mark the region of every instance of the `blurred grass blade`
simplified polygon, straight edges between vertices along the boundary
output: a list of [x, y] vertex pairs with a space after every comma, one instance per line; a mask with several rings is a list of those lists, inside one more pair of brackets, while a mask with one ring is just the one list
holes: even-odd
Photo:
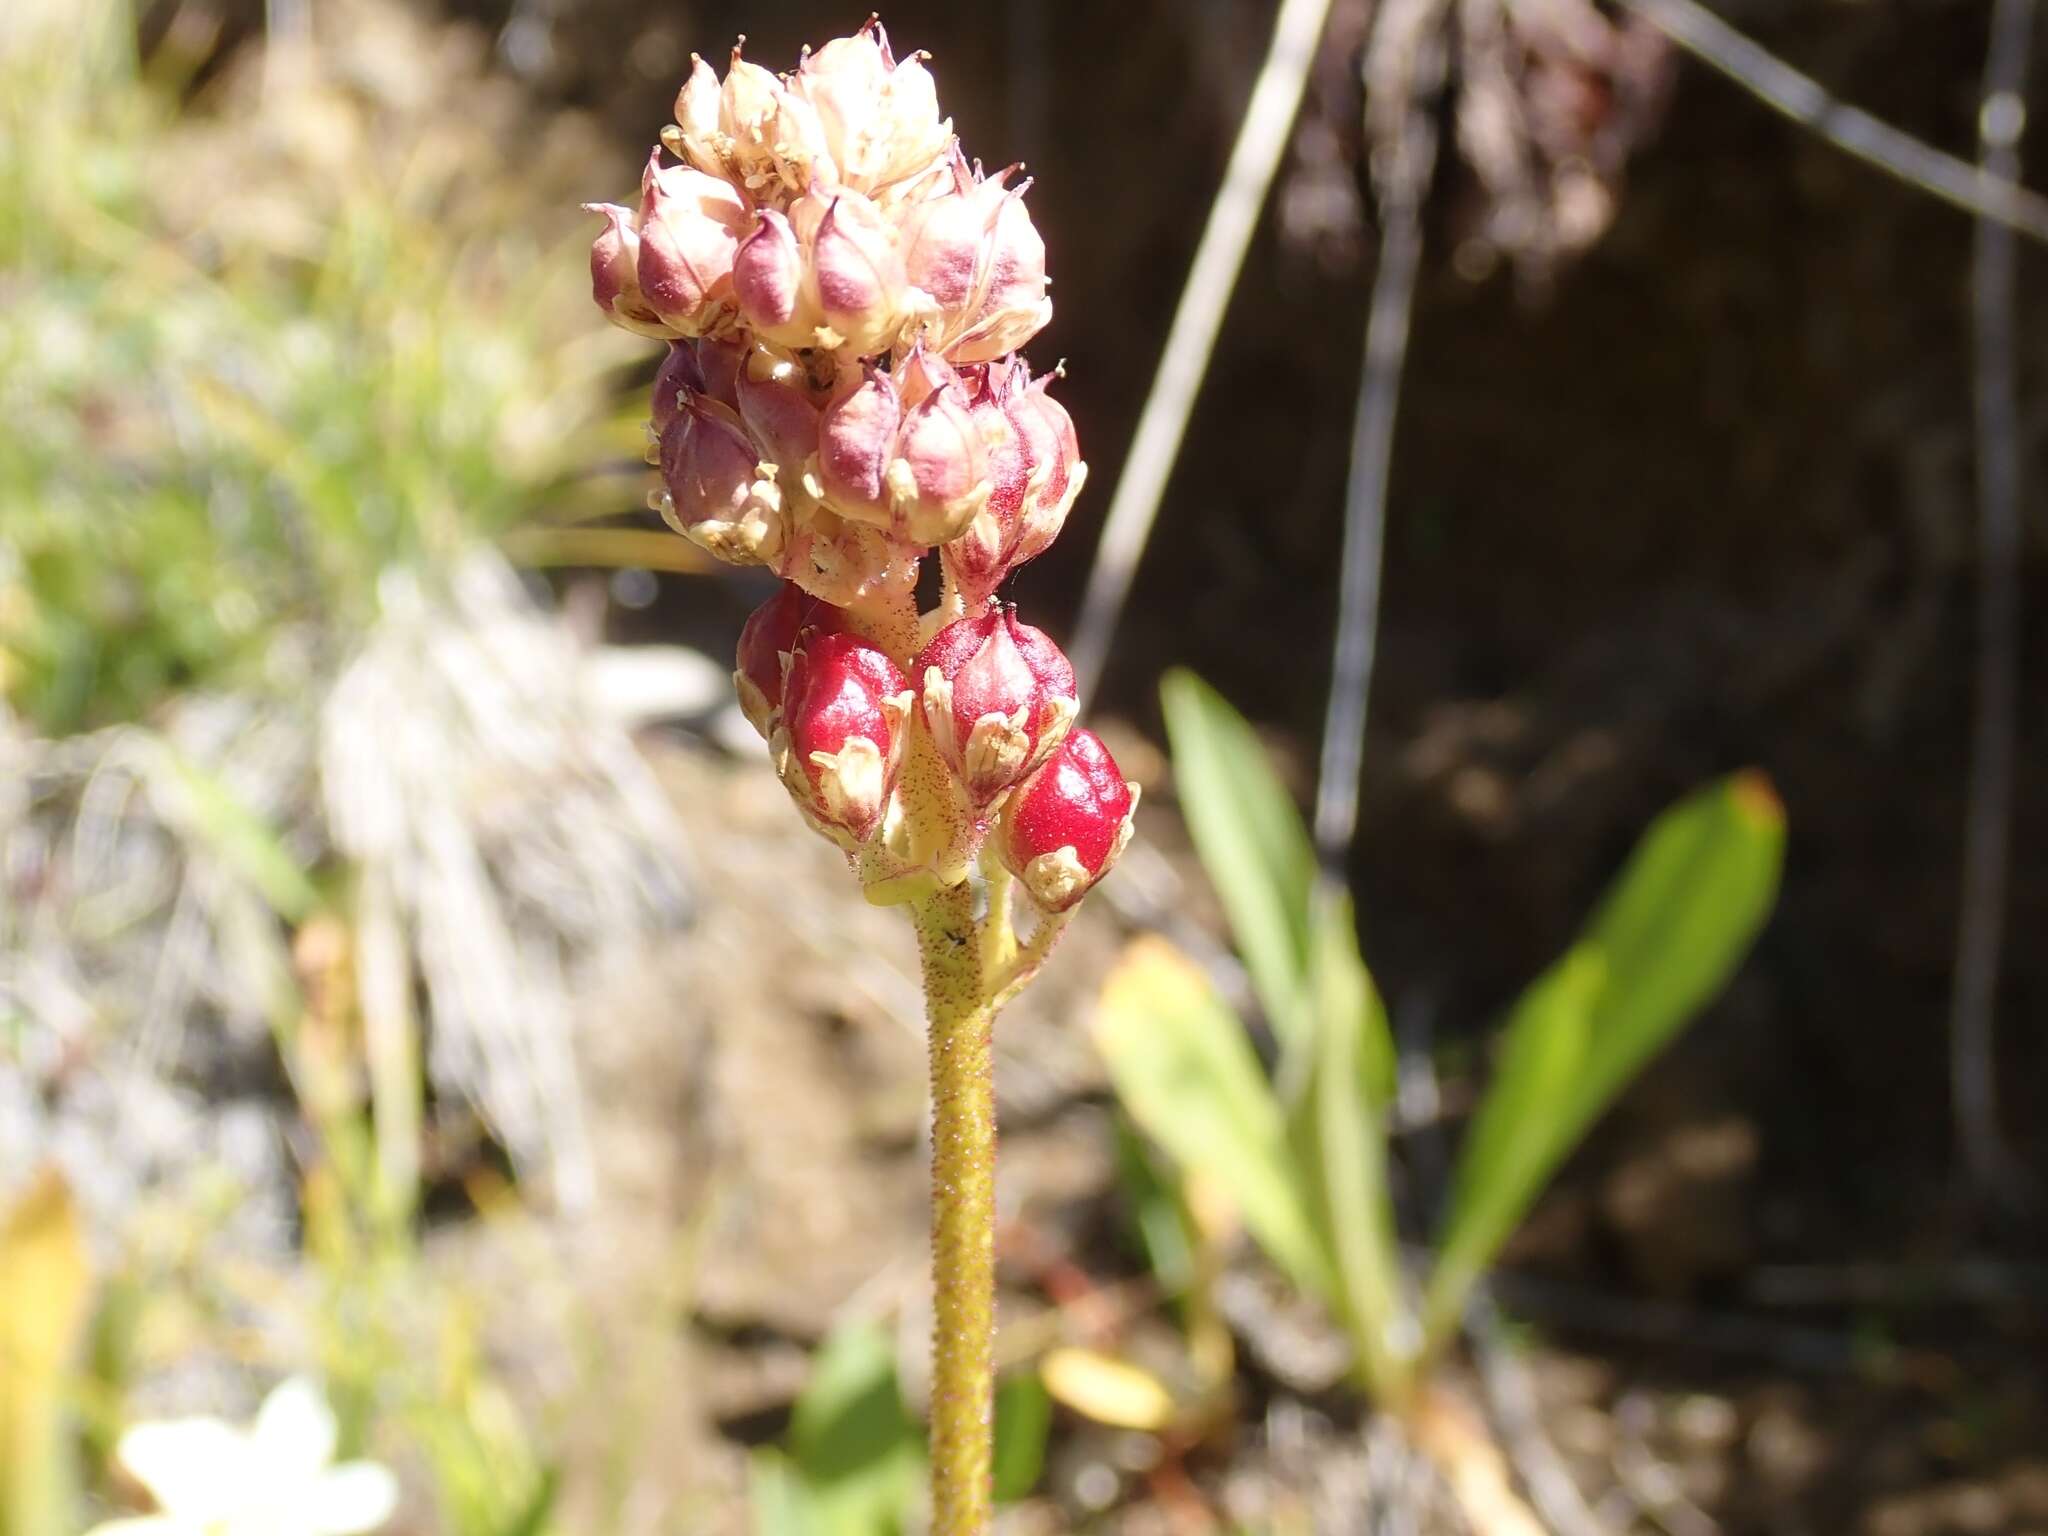
[[996, 1393], [993, 1459], [993, 1494], [998, 1503], [1016, 1502], [1029, 1496], [1042, 1474], [1051, 1425], [1051, 1398], [1039, 1376], [1028, 1369], [1010, 1373], [1001, 1380]]
[[1663, 813], [1644, 835], [1574, 947], [1526, 991], [1511, 1013], [1496, 1078], [1467, 1136], [1426, 1307], [1425, 1332], [1432, 1348], [1455, 1333], [1470, 1286], [1494, 1257], [1547, 1179], [1624, 1086], [1727, 981], [1760, 929], [1774, 901], [1783, 860], [1783, 810], [1763, 776], [1744, 772], [1710, 786]]
[[64, 1427], [68, 1374], [87, 1319], [90, 1275], [80, 1219], [66, 1184], [53, 1168], [38, 1174], [0, 1224], [0, 1536], [66, 1536], [71, 1529], [71, 1475]]
[[1326, 1298], [1331, 1293], [1330, 1273], [1299, 1188], [1281, 1113], [1241, 1027], [1199, 968], [1163, 939], [1144, 937], [1133, 942], [1106, 982], [1097, 1016], [1097, 1041], [1121, 1102], [1142, 1128], [1186, 1169], [1201, 1172], [1237, 1203], [1246, 1226], [1271, 1258], [1297, 1283]]
[[169, 790], [173, 803], [164, 807], [166, 819], [182, 825], [188, 833], [258, 891], [275, 913], [291, 924], [304, 919], [318, 903], [318, 894], [306, 872], [275, 831], [245, 805], [225, 783], [190, 760], [165, 741], [160, 741], [158, 759], [163, 771], [157, 787]]
[[1309, 902], [1316, 869], [1313, 850], [1297, 808], [1273, 771], [1264, 750], [1244, 718], [1204, 682], [1186, 670], [1174, 670], [1163, 679], [1161, 693], [1178, 794], [1194, 843], [1230, 922], [1235, 941], [1271, 1026], [1290, 1046], [1307, 1033], [1300, 1021], [1309, 946]]
[[1114, 1151], [1120, 1187], [1145, 1255], [1147, 1267], [1167, 1295], [1182, 1297], [1195, 1279], [1194, 1242], [1171, 1164], [1131, 1124], [1126, 1115], [1116, 1117]]
[[1382, 1113], [1388, 1095], [1374, 1092], [1369, 1080], [1391, 1074], [1391, 1045], [1380, 1001], [1358, 952], [1350, 898], [1343, 891], [1328, 887], [1317, 894], [1313, 919], [1311, 1018], [1315, 1032], [1307, 1089], [1292, 1117], [1291, 1133], [1297, 1162], [1315, 1205], [1315, 1224], [1327, 1243], [1338, 1290], [1332, 1299], [1353, 1340], [1362, 1385], [1380, 1403], [1403, 1396], [1406, 1346], [1402, 1338], [1403, 1299], [1394, 1213], [1389, 1190]]

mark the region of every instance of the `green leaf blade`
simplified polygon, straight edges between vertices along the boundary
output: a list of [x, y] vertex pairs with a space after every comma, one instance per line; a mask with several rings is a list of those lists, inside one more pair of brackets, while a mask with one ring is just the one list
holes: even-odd
[[1328, 1267], [1298, 1183], [1282, 1115], [1239, 1023], [1197, 966], [1163, 940], [1144, 937], [1132, 944], [1105, 984], [1096, 1021], [1097, 1042], [1121, 1102], [1141, 1128], [1185, 1169], [1208, 1176], [1233, 1199], [1252, 1235], [1294, 1282], [1327, 1299], [1332, 1290]]
[[1428, 1347], [1440, 1347], [1455, 1330], [1469, 1291], [1556, 1169], [1629, 1082], [1726, 985], [1770, 914], [1782, 870], [1786, 826], [1782, 808], [1764, 777], [1752, 771], [1711, 784], [1666, 811], [1647, 829], [1569, 953], [1527, 989], [1510, 1014], [1499, 1069], [1466, 1139], [1425, 1308]]
[[1162, 681], [1161, 694], [1180, 802], [1199, 855], [1222, 904], [1261, 1005], [1276, 1033], [1289, 1042], [1306, 1033], [1299, 1023], [1306, 984], [1311, 927], [1309, 903], [1316, 868], [1313, 848], [1300, 815], [1246, 720], [1215, 691], [1190, 672], [1175, 669]]

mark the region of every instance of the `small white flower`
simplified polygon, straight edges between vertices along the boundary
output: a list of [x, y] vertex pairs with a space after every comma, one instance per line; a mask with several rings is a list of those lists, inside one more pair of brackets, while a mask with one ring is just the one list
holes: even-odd
[[124, 1467], [155, 1498], [159, 1513], [103, 1523], [87, 1536], [356, 1536], [379, 1529], [389, 1520], [397, 1504], [397, 1482], [385, 1467], [367, 1460], [331, 1465], [337, 1437], [335, 1417], [315, 1384], [296, 1375], [282, 1382], [264, 1401], [250, 1430], [207, 1416], [134, 1425], [122, 1435], [115, 1454]]

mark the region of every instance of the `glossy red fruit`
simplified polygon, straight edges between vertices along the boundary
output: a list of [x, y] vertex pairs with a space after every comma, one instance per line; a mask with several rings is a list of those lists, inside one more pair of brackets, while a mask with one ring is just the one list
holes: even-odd
[[1073, 728], [1047, 763], [1017, 791], [1004, 808], [998, 837], [999, 856], [1039, 906], [1051, 914], [1071, 909], [1114, 863], [1130, 840], [1139, 786], [1124, 780], [1107, 748], [1092, 731]]
[[765, 739], [770, 737], [780, 716], [784, 694], [784, 675], [802, 630], [837, 631], [843, 627], [843, 611], [807, 594], [792, 583], [783, 582], [776, 594], [754, 611], [745, 622], [738, 641], [734, 684], [744, 714]]
[[910, 671], [920, 690], [920, 706], [936, 749], [976, 810], [987, 806], [1045, 762], [1064, 739], [1077, 713], [1075, 677], [1068, 659], [1045, 633], [1020, 622], [1013, 606], [959, 619], [940, 632], [917, 658]]
[[843, 844], [867, 842], [881, 823], [898, 771], [913, 694], [901, 671], [884, 652], [852, 633], [802, 630], [784, 676], [782, 718], [771, 739], [771, 753], [786, 788], [813, 823]]

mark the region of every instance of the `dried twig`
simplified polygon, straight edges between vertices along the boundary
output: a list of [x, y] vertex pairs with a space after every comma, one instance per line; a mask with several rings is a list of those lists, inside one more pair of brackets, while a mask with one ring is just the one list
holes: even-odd
[[1440, 0], [1396, 0], [1381, 11], [1366, 62], [1368, 134], [1375, 141], [1382, 229], [1380, 256], [1370, 302], [1347, 488], [1339, 613], [1318, 780], [1314, 829], [1317, 850], [1327, 869], [1340, 871], [1355, 832], [1368, 697], [1375, 654], [1387, 491], [1394, 429], [1422, 246], [1421, 211], [1436, 160], [1437, 133], [1432, 114], [1445, 69], [1444, 6]]
[[[1998, 1135], [1994, 1021], [2004, 922], [2013, 803], [2020, 611], [2021, 476], [2014, 335], [2016, 243], [2012, 229], [1985, 216], [1976, 226], [1972, 278], [1975, 431], [1977, 460], [1979, 580], [1976, 693], [1963, 859], [1962, 896], [1950, 1021], [1951, 1089], [1957, 1147], [1964, 1173], [1977, 1191], [2019, 1199], [2022, 1177]], [[2035, 11], [2034, 0], [1996, 0], [1992, 14], [1978, 126], [1982, 174], [2013, 182], [2020, 172], [2019, 139], [2025, 120], [2024, 96]]]
[[1977, 168], [1831, 96], [1819, 83], [1794, 68], [1693, 0], [1624, 0], [1631, 7], [1700, 60], [1719, 71], [1766, 104], [1846, 152], [1927, 193], [1975, 215], [2048, 243], [2048, 199], [1988, 165]]

